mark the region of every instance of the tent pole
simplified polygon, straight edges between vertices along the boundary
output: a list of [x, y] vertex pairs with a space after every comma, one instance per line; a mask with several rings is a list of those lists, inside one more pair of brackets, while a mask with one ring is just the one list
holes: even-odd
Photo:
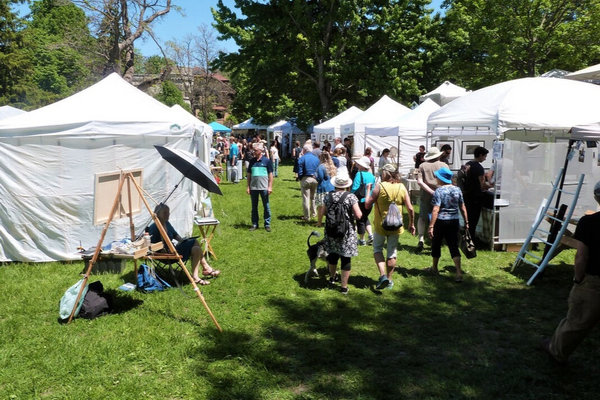
[[399, 171], [400, 165], [400, 132], [398, 132], [398, 137], [397, 135], [398, 140], [397, 145], [397, 162], [396, 171]]

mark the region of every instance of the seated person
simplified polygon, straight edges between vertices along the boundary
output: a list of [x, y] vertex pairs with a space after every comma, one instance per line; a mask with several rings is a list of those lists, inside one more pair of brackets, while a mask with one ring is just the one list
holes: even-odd
[[[192, 277], [195, 283], [201, 285], [208, 285], [210, 282], [201, 279], [198, 274], [200, 264], [202, 264], [202, 275], [205, 277], [215, 277], [220, 274], [220, 270], [214, 270], [207, 262], [205, 258], [201, 247], [198, 241], [194, 238], [186, 239], [182, 239], [172, 226], [168, 221], [170, 214], [170, 210], [167, 205], [160, 203], [155, 208], [154, 212], [165, 229], [170, 240], [176, 239], [179, 242], [175, 248], [178, 254], [182, 256], [182, 261], [185, 262], [191, 257], [192, 269]], [[159, 230], [155, 223], [149, 226], [148, 231], [151, 237], [151, 242], [155, 243], [163, 241]]]

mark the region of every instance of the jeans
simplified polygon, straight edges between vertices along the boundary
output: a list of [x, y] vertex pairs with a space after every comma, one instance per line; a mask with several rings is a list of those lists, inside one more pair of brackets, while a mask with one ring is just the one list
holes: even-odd
[[273, 173], [274, 177], [278, 177], [278, 173], [279, 159], [277, 159], [273, 161]]
[[270, 226], [271, 218], [271, 214], [269, 202], [269, 195], [267, 190], [251, 190], [250, 193], [252, 206], [251, 217], [253, 226], [257, 227], [259, 222], [258, 207], [258, 200], [260, 195], [263, 205], [264, 211], [264, 215], [265, 227]]

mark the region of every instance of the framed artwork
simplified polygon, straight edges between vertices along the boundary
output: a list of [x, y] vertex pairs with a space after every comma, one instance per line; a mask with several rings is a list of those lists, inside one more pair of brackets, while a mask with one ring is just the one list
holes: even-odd
[[464, 141], [462, 142], [461, 151], [461, 159], [464, 160], [471, 160], [475, 158], [474, 155], [474, 151], [477, 147], [481, 146], [482, 148], [485, 144], [486, 143], [483, 141]]
[[327, 139], [329, 142], [333, 142], [334, 140], [334, 136], [333, 134], [329, 134], [327, 135]]
[[448, 145], [450, 146], [452, 150], [448, 159], [447, 165], [452, 166], [454, 157], [455, 150], [454, 141], [450, 140], [438, 140], [434, 143], [436, 147], [441, 150], [441, 149], [444, 145]]

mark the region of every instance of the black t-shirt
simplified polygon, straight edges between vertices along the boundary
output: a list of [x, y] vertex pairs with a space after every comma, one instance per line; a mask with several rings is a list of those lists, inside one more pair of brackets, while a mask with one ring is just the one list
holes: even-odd
[[481, 190], [481, 186], [479, 178], [484, 175], [485, 171], [481, 164], [478, 162], [473, 160], [465, 164], [469, 167], [464, 188], [464, 196], [471, 198], [478, 198], [483, 197], [483, 193]]
[[576, 230], [574, 234], [574, 238], [585, 244], [588, 248], [589, 254], [588, 262], [585, 268], [586, 274], [593, 275], [600, 275], [600, 212], [596, 212], [595, 214], [583, 216], [578, 222]]

